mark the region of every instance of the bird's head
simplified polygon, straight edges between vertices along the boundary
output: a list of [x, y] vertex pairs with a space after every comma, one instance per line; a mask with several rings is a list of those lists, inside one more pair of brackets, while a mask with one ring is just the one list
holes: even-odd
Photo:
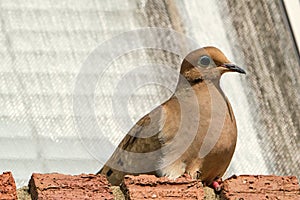
[[243, 69], [234, 64], [229, 61], [226, 57], [218, 48], [214, 47], [205, 47], [193, 51], [186, 56], [182, 63], [180, 72], [188, 81], [192, 82], [196, 82], [200, 80], [219, 80], [222, 74], [229, 72], [236, 72], [244, 74], [247, 73]]

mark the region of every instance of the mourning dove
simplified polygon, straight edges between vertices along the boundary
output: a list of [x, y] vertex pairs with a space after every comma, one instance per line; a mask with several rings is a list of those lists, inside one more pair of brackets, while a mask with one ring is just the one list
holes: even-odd
[[[224, 174], [231, 160], [235, 149], [237, 137], [237, 132], [236, 121], [230, 104], [219, 85], [222, 74], [229, 72], [237, 72], [245, 74], [244, 70], [230, 62], [220, 50], [214, 47], [205, 47], [191, 52], [185, 58], [182, 63], [180, 71], [181, 77], [179, 81], [174, 95], [161, 105], [156, 108], [137, 122], [123, 139], [120, 143], [118, 147], [102, 169], [97, 173], [106, 175], [110, 183], [114, 185], [119, 185], [126, 174], [153, 174], [160, 177], [165, 176], [174, 179], [186, 173], [195, 179], [200, 179], [205, 185], [211, 185], [216, 179]], [[189, 84], [180, 84], [185, 81]]]

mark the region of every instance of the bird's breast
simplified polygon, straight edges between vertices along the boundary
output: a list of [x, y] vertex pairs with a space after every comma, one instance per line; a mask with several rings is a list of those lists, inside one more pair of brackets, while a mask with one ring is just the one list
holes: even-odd
[[228, 166], [235, 148], [237, 134], [236, 125], [231, 106], [221, 89], [211, 82], [202, 82], [192, 86], [192, 90], [188, 91], [179, 89], [176, 95], [165, 104], [164, 109], [166, 120], [160, 136], [162, 140], [167, 145], [174, 143], [174, 146], [163, 153], [164, 155], [163, 162], [180, 161], [186, 165], [186, 171], [200, 171], [204, 172], [204, 178], [222, 175]]

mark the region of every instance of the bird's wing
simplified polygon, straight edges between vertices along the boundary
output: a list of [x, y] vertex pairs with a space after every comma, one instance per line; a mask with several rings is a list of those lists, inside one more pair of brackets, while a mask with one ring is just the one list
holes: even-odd
[[126, 136], [122, 140], [113, 154], [103, 167], [98, 173], [106, 175], [110, 183], [117, 185], [121, 183], [125, 174], [154, 173], [158, 165], [160, 154], [161, 143], [158, 136], [163, 126], [164, 122], [164, 115], [163, 106], [159, 106], [146, 115], [135, 124]]

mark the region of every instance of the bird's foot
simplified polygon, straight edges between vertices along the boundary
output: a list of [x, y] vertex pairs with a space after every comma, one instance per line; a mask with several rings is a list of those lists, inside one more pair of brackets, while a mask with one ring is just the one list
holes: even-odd
[[212, 182], [211, 187], [216, 191], [214, 192], [218, 192], [216, 193], [220, 192], [222, 187], [221, 186], [222, 182], [222, 178], [218, 177]]

